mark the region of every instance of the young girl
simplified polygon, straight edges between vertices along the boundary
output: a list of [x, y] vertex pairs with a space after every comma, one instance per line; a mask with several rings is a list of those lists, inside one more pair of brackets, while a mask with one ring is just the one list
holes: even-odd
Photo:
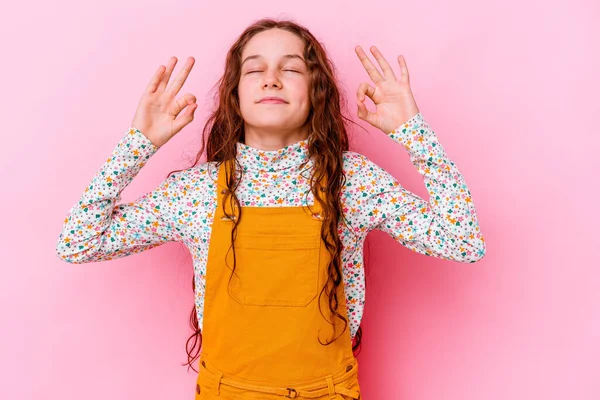
[[[343, 95], [338, 88], [333, 67], [323, 47], [307, 29], [293, 22], [264, 19], [248, 27], [230, 49], [219, 85], [218, 105], [203, 129], [209, 135], [191, 168], [173, 172], [155, 189], [132, 203], [118, 204], [120, 194], [150, 158], [166, 142], [193, 120], [197, 97], [188, 93], [176, 99], [195, 62], [191, 56], [175, 80], [167, 86], [177, 60], [173, 57], [165, 68], [161, 65], [147, 87], [129, 129], [67, 216], [57, 244], [57, 254], [68, 263], [82, 263], [107, 260], [138, 253], [171, 241], [183, 242], [193, 255], [195, 303], [191, 316], [194, 357], [188, 350], [188, 366], [199, 357], [196, 399], [359, 399], [358, 366], [354, 353], [360, 342], [365, 290], [362, 247], [367, 233], [374, 229], [383, 230], [409, 249], [427, 255], [460, 262], [476, 262], [485, 255], [485, 247], [470, 192], [455, 163], [450, 160], [417, 107], [410, 88], [408, 71], [403, 56], [399, 56], [399, 76], [375, 47], [370, 48], [382, 71], [377, 69], [359, 45], [356, 54], [375, 85], [363, 83], [357, 89], [358, 117], [387, 134], [395, 145], [405, 148], [419, 173], [423, 174], [430, 197], [428, 202], [403, 188], [391, 175], [360, 154], [349, 151]], [[377, 109], [371, 113], [363, 103], [368, 96]], [[197, 163], [206, 149], [207, 162]]]

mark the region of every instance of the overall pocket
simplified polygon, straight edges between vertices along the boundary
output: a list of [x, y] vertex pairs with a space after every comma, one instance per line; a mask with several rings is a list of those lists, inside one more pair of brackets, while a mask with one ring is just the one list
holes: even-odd
[[[274, 235], [239, 233], [235, 241], [236, 263], [235, 270], [228, 286], [228, 290], [231, 297], [241, 304], [251, 306], [271, 306], [302, 307], [307, 305], [317, 296], [319, 279], [319, 262], [321, 246], [321, 239], [319, 233], [308, 235]], [[233, 258], [231, 250], [228, 256], [228, 269], [233, 270]]]

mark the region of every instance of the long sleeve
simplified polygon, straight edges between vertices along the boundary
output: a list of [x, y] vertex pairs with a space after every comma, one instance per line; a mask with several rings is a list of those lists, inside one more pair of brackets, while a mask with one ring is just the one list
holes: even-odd
[[359, 230], [365, 232], [376, 229], [386, 232], [397, 241], [413, 251], [426, 255], [459, 262], [472, 263], [480, 260], [485, 254], [485, 241], [480, 229], [472, 197], [464, 179], [454, 162], [448, 158], [434, 133], [424, 119], [420, 112], [387, 136], [404, 147], [408, 152], [412, 163], [424, 177], [424, 181], [430, 197], [426, 200], [403, 188], [390, 174], [367, 159], [362, 159], [357, 173], [360, 186], [360, 199], [356, 199], [360, 217]]
[[97, 172], [79, 200], [70, 210], [66, 218], [56, 246], [56, 253], [60, 259], [70, 263], [84, 263], [109, 260], [122, 257], [149, 249], [170, 241], [181, 241], [180, 231], [176, 228], [177, 217], [169, 215], [169, 204], [177, 197], [179, 173], [173, 174], [152, 191], [141, 196], [132, 203], [118, 204], [122, 190], [128, 185], [158, 148], [137, 129], [130, 127], [107, 160]]

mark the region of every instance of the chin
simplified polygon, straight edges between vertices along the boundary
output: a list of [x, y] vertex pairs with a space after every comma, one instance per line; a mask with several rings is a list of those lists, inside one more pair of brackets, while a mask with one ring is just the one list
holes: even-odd
[[275, 115], [271, 116], [266, 116], [262, 118], [252, 121], [250, 124], [258, 128], [267, 128], [278, 127], [289, 126], [290, 124], [288, 119], [278, 116]]
[[289, 129], [289, 125], [288, 125], [284, 123], [277, 123], [273, 122], [275, 123], [262, 123], [254, 126], [257, 129], [272, 130], [276, 130]]

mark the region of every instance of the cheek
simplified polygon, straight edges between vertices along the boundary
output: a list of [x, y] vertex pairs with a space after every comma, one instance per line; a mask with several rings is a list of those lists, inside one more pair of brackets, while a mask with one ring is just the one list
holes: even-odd
[[252, 94], [252, 91], [248, 89], [247, 85], [241, 84], [239, 85], [238, 86], [238, 92], [239, 104], [241, 109], [245, 110], [252, 106], [254, 102], [254, 98]]
[[308, 88], [305, 82], [296, 82], [298, 83], [294, 83], [293, 88], [294, 96], [299, 105], [303, 107], [308, 107], [310, 102]]
[[244, 84], [243, 83], [239, 83], [237, 88], [238, 96], [241, 104], [247, 97], [248, 95], [248, 92]]
[[311, 107], [311, 103], [309, 94], [308, 93], [305, 88], [305, 90], [301, 96], [301, 105], [302, 109], [308, 112], [309, 111]]

